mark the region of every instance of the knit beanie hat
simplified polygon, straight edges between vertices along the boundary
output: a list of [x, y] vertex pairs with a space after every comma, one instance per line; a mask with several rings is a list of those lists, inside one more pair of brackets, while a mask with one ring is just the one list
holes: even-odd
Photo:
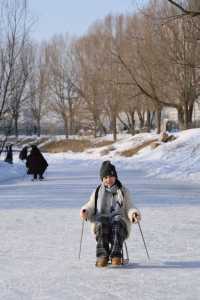
[[117, 178], [117, 173], [114, 165], [112, 165], [110, 161], [104, 161], [101, 166], [100, 171], [100, 176], [101, 180], [105, 177], [109, 176], [113, 176]]

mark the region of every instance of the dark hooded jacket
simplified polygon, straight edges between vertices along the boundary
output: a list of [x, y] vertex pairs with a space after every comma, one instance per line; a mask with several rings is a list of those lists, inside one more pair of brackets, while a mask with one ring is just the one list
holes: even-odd
[[19, 159], [24, 160], [28, 159], [27, 158], [28, 152], [28, 147], [26, 146], [20, 151], [19, 155]]
[[27, 169], [28, 169], [27, 173], [30, 174], [43, 174], [47, 167], [48, 167], [48, 163], [47, 162], [40, 151], [37, 147], [38, 146], [32, 146], [32, 149], [30, 153], [27, 158], [26, 165]]
[[11, 164], [13, 163], [13, 154], [12, 145], [6, 147], [7, 154], [6, 155], [5, 162], [7, 162]]

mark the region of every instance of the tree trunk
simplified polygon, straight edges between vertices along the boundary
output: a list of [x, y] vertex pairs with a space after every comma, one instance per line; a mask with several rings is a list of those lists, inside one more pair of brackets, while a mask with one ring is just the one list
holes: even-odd
[[161, 108], [159, 107], [157, 107], [156, 112], [156, 119], [157, 129], [157, 133], [160, 134], [161, 130]]
[[193, 103], [189, 105], [186, 103], [185, 102], [183, 108], [182, 106], [178, 108], [178, 119], [179, 127], [181, 130], [185, 130], [191, 128], [192, 124], [193, 108], [194, 104]]
[[15, 137], [18, 137], [19, 133], [18, 130], [18, 117], [16, 114], [14, 117], [14, 125]]
[[189, 122], [192, 123], [193, 114], [194, 104], [195, 103], [193, 103], [189, 105], [189, 109], [188, 112], [189, 116], [188, 119], [189, 117]]
[[142, 113], [139, 111], [137, 111], [138, 116], [140, 124], [140, 128], [141, 130], [144, 126], [145, 121], [144, 123], [144, 117], [143, 113]]
[[97, 118], [94, 116], [94, 133], [93, 134], [95, 139], [97, 136], [98, 121]]
[[116, 141], [117, 139], [117, 124], [116, 120], [117, 122], [116, 116], [114, 113], [112, 116], [112, 126], [113, 140]]
[[150, 132], [151, 126], [151, 114], [149, 110], [147, 110], [147, 116], [146, 123], [147, 131]]
[[134, 135], [135, 135], [135, 111], [134, 111], [132, 112], [131, 113], [131, 123], [130, 126], [131, 124], [130, 130], [131, 128], [131, 134]]
[[37, 120], [37, 136], [40, 137], [41, 133], [41, 129], [40, 118]]
[[107, 130], [105, 126], [104, 126], [100, 120], [99, 121], [100, 135], [103, 136], [101, 135], [106, 135], [107, 134]]
[[183, 127], [185, 126], [184, 121], [184, 112], [181, 106], [178, 108], [178, 123], [180, 130], [186, 129]]
[[68, 123], [68, 119], [66, 118], [64, 118], [64, 126], [65, 136], [67, 140], [69, 137]]
[[184, 117], [185, 125], [185, 129], [188, 129], [192, 127], [192, 121], [193, 109], [193, 105], [194, 107], [193, 103], [189, 105], [187, 104], [184, 105], [184, 111], [185, 119]]
[[71, 100], [67, 101], [69, 102], [69, 134], [74, 134], [74, 122], [73, 118], [74, 120], [73, 113], [73, 107], [72, 102]]

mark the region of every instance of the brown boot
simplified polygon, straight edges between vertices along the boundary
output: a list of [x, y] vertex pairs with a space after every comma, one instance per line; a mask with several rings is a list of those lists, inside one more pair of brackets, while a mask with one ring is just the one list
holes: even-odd
[[113, 257], [111, 261], [113, 266], [123, 265], [122, 264], [122, 258], [120, 257]]
[[96, 267], [106, 267], [108, 264], [108, 258], [106, 257], [99, 257], [96, 262]]

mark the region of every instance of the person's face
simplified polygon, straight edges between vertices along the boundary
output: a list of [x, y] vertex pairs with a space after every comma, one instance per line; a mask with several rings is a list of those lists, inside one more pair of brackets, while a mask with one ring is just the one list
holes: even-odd
[[114, 185], [116, 181], [116, 177], [112, 176], [105, 176], [107, 177], [103, 177], [103, 182], [104, 186], [109, 187], [109, 188], [113, 186]]

